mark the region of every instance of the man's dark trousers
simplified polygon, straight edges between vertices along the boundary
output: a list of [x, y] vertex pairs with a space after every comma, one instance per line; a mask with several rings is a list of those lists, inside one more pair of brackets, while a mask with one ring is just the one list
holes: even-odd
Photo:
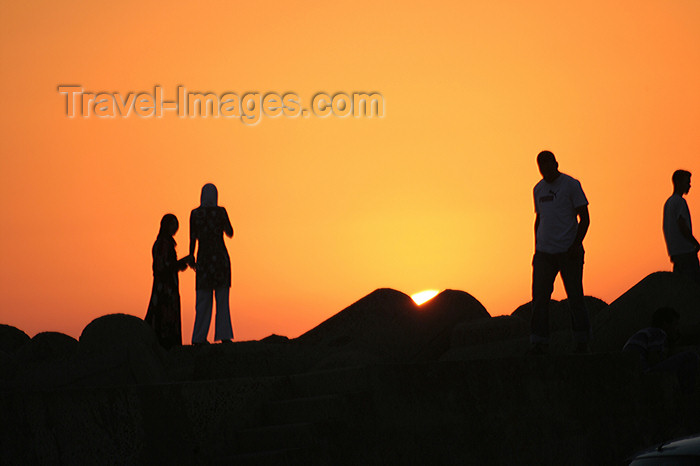
[[571, 311], [573, 333], [576, 343], [587, 343], [590, 339], [591, 333], [589, 317], [585, 304], [582, 284], [584, 257], [584, 250], [582, 246], [570, 252], [552, 254], [536, 251], [533, 259], [532, 302], [531, 343], [549, 343], [549, 305], [557, 272], [561, 274]]

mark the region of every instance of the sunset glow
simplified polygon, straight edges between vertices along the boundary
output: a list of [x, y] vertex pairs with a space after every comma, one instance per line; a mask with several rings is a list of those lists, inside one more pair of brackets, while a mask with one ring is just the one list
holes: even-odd
[[[0, 323], [16, 326], [32, 336], [41, 331], [61, 331], [77, 338], [90, 321], [109, 312], [145, 316], [152, 285], [151, 250], [163, 214], [174, 213], [181, 224], [175, 238], [179, 258], [188, 254], [190, 211], [199, 205], [200, 189], [210, 181], [218, 186], [219, 204], [227, 208], [236, 235], [225, 240], [232, 262], [231, 315], [236, 340], [260, 339], [272, 334], [297, 337], [379, 287], [419, 291], [428, 283], [473, 294], [493, 316], [508, 314], [530, 300], [534, 213], [531, 188], [541, 179], [534, 158], [545, 148], [556, 154], [561, 171], [579, 179], [590, 203], [591, 226], [585, 241], [584, 292], [611, 302], [652, 271], [671, 269], [661, 230], [662, 206], [671, 192], [671, 173], [680, 167], [700, 175], [700, 1], [557, 1], [318, 2], [202, 2], [193, 10], [190, 3], [141, 0], [112, 5], [98, 2], [5, 2], [0, 17], [2, 99], [0, 161]], [[194, 271], [180, 272], [183, 341], [189, 343], [194, 319]], [[355, 95], [373, 96], [373, 117], [355, 116]], [[158, 99], [173, 101], [186, 89], [191, 107], [175, 110], [157, 106]], [[700, 223], [700, 197], [693, 187], [687, 197], [693, 219]], [[566, 297], [558, 279], [553, 299]], [[219, 116], [199, 112], [215, 103]], [[76, 99], [67, 115], [67, 88]], [[286, 95], [287, 111], [277, 108]]]
[[439, 292], [438, 290], [425, 290], [411, 295], [411, 297], [417, 305], [421, 305], [435, 297]]

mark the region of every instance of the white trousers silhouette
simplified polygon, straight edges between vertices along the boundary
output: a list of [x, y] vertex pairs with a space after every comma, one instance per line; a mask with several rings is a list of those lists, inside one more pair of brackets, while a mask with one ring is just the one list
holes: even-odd
[[202, 343], [207, 340], [212, 314], [213, 297], [215, 294], [216, 303], [215, 340], [218, 341], [233, 339], [233, 334], [230, 316], [229, 299], [229, 295], [230, 287], [225, 286], [214, 289], [196, 289], [196, 313], [192, 339], [192, 343]]

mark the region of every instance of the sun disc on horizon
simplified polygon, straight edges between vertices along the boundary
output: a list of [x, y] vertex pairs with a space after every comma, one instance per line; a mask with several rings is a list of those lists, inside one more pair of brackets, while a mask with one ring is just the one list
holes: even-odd
[[425, 290], [411, 295], [411, 297], [417, 305], [421, 305], [435, 297], [439, 292], [438, 290]]

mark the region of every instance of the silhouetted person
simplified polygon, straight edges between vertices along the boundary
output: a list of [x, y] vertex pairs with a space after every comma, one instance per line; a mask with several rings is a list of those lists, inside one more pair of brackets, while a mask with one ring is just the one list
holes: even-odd
[[224, 233], [229, 237], [233, 237], [233, 230], [226, 209], [217, 205], [218, 193], [214, 184], [205, 184], [201, 191], [201, 206], [191, 211], [190, 222], [190, 255], [194, 256], [196, 243], [198, 243], [196, 262], [196, 314], [192, 340], [194, 345], [206, 343], [212, 315], [213, 295], [216, 299], [215, 340], [227, 342], [233, 338], [229, 306], [229, 294], [231, 283], [231, 269], [230, 260], [223, 238]]
[[674, 308], [663, 307], [656, 310], [652, 317], [652, 326], [639, 331], [629, 338], [623, 348], [624, 352], [633, 352], [639, 354], [642, 372], [676, 372], [682, 389], [687, 392], [692, 392], [695, 387], [695, 383], [700, 363], [700, 359], [696, 353], [691, 351], [682, 352], [669, 356], [669, 349], [673, 347], [680, 335], [678, 330], [680, 316]]
[[151, 296], [147, 312], [144, 320], [153, 327], [160, 343], [166, 349], [182, 344], [181, 325], [181, 304], [180, 300], [178, 272], [186, 269], [191, 257], [187, 256], [178, 261], [175, 248], [176, 244], [174, 236], [180, 226], [175, 214], [166, 214], [162, 218], [158, 235], [152, 249], [154, 279]]
[[531, 343], [530, 354], [545, 354], [549, 349], [549, 305], [556, 275], [560, 273], [565, 287], [572, 314], [572, 324], [576, 345], [575, 352], [588, 352], [588, 345], [590, 338], [590, 325], [588, 313], [584, 301], [582, 282], [584, 251], [582, 243], [590, 223], [587, 200], [578, 180], [560, 172], [554, 154], [549, 151], [543, 151], [538, 154], [537, 161], [542, 178], [533, 189], [536, 215], [535, 224], [535, 235], [536, 245], [533, 260]]
[[674, 189], [673, 194], [669, 197], [664, 206], [663, 230], [669, 256], [673, 264], [673, 272], [688, 276], [700, 284], [700, 265], [698, 259], [698, 251], [700, 251], [700, 244], [693, 235], [690, 213], [687, 203], [683, 196], [689, 192], [691, 185], [691, 173], [684, 170], [678, 170], [673, 173], [672, 178]]

